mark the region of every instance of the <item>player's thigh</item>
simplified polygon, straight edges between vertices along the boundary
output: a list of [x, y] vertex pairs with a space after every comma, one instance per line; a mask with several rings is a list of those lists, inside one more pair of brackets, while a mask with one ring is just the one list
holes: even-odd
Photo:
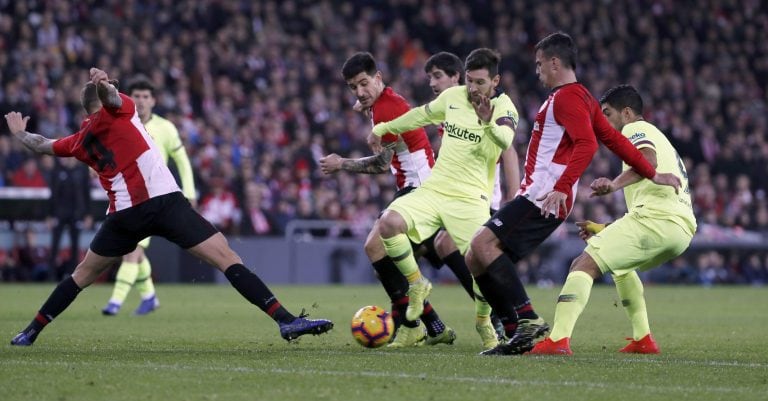
[[635, 214], [629, 213], [608, 226], [598, 234], [590, 238], [585, 250], [595, 261], [603, 274], [610, 273], [621, 276], [635, 270], [644, 270], [655, 267], [668, 260], [681, 254], [690, 245], [691, 237], [682, 228], [673, 222], [639, 217]]
[[479, 199], [451, 199], [446, 201], [441, 210], [441, 219], [447, 232], [461, 254], [465, 254], [473, 237], [478, 230], [488, 220], [488, 205], [486, 201], [478, 198]]
[[141, 211], [137, 209], [131, 208], [123, 211], [119, 211], [108, 215], [104, 222], [95, 235], [89, 247], [94, 252], [98, 255], [106, 257], [121, 257], [135, 250], [139, 241], [147, 235], [146, 231], [142, 234], [145, 227], [141, 222]]
[[106, 256], [100, 255], [89, 249], [86, 253], [85, 257], [78, 265], [72, 273], [72, 277], [75, 282], [81, 289], [86, 287], [96, 280], [101, 273], [111, 266], [117, 263], [121, 258], [118, 256]]
[[483, 225], [497, 237], [502, 244], [505, 252], [515, 262], [525, 257], [533, 251], [557, 229], [564, 221], [555, 217], [543, 217], [539, 208], [527, 199], [521, 196], [517, 197], [503, 206]]
[[226, 239], [222, 233], [218, 232], [212, 236], [200, 243], [186, 250], [200, 259], [216, 267], [223, 272], [229, 267], [235, 264], [242, 264], [242, 259], [230, 248]]
[[123, 256], [123, 261], [131, 263], [140, 263], [142, 260], [144, 256], [143, 248], [139, 245], [134, 250], [127, 254]]
[[440, 213], [441, 203], [444, 203], [444, 197], [432, 191], [426, 190], [423, 188], [418, 188], [406, 196], [399, 197], [391, 203], [387, 209], [389, 211], [394, 211], [402, 217], [406, 225], [406, 233], [410, 240], [415, 243], [420, 243], [432, 236], [441, 226]]
[[177, 192], [165, 197], [157, 215], [153, 222], [151, 234], [161, 236], [176, 244], [184, 249], [188, 249], [200, 244], [218, 233], [217, 229], [197, 212], [192, 207], [188, 200], [179, 192]]

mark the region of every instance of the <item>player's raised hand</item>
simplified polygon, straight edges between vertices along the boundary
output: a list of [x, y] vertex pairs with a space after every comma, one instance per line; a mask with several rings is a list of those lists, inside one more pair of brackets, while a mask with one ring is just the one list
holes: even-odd
[[378, 136], [373, 133], [372, 133], [368, 136], [367, 141], [369, 147], [372, 151], [372, 152], [376, 154], [380, 153], [383, 149], [381, 142], [381, 137]]
[[358, 99], [353, 106], [354, 107], [352, 107], [354, 111], [359, 112], [367, 116], [367, 117], [371, 117], [371, 109], [362, 105]]
[[321, 171], [325, 174], [331, 174], [336, 172], [340, 170], [342, 165], [343, 159], [338, 155], [333, 153], [323, 157], [319, 160], [319, 164]]
[[490, 102], [490, 98], [480, 93], [474, 88], [470, 88], [470, 96], [471, 102], [479, 119], [485, 123], [489, 123], [492, 117], [494, 108]]
[[589, 197], [593, 197], [606, 195], [611, 193], [615, 191], [615, 188], [611, 179], [605, 177], [601, 177], [596, 179], [591, 183], [590, 188], [592, 192]]
[[562, 210], [564, 214], [567, 213], [567, 208], [566, 204], [567, 196], [566, 194], [558, 191], [552, 191], [537, 199], [537, 201], [543, 201], [541, 208], [541, 213], [546, 219], [550, 214], [554, 217], [558, 217], [561, 210]]
[[590, 220], [575, 223], [579, 228], [578, 234], [581, 239], [585, 241], [595, 234], [599, 233], [601, 231], [605, 228], [606, 224], [596, 223]]
[[5, 116], [10, 132], [15, 135], [26, 130], [27, 123], [30, 118], [29, 116], [23, 117], [21, 113], [13, 111], [6, 114]]
[[681, 180], [676, 175], [669, 173], [658, 173], [652, 178], [652, 182], [658, 185], [663, 185], [672, 186], [677, 194], [679, 193], [679, 189], [681, 186]]
[[94, 84], [98, 84], [103, 81], [103, 82], [107, 83], [109, 80], [108, 76], [106, 72], [97, 68], [94, 67], [89, 70], [91, 82]]

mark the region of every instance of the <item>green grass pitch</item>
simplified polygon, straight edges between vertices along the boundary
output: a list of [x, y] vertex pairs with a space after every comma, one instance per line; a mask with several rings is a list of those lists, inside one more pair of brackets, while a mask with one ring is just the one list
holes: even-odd
[[[459, 333], [456, 344], [403, 350], [365, 349], [356, 344], [349, 333], [349, 319], [359, 307], [369, 304], [388, 306], [383, 290], [374, 286], [278, 286], [273, 289], [281, 302], [296, 314], [305, 306], [312, 316], [332, 318], [337, 328], [324, 336], [306, 336], [291, 345], [280, 338], [276, 324], [226, 285], [158, 285], [161, 309], [145, 317], [130, 316], [139, 299], [133, 292], [120, 315], [106, 318], [99, 313], [112, 287], [98, 284], [81, 293], [76, 302], [43, 332], [33, 347], [12, 347], [7, 344], [15, 333], [26, 325], [54, 285], [2, 285], [0, 292], [0, 400], [34, 400], [478, 400], [768, 400], [768, 290], [761, 288], [646, 287], [646, 294], [652, 330], [662, 349], [662, 355], [626, 355], [616, 352], [632, 332], [612, 286], [595, 286], [588, 307], [578, 322], [572, 339], [573, 357], [480, 357], [479, 339], [474, 330], [473, 304], [457, 286], [436, 286], [430, 299], [444, 321]], [[538, 312], [551, 323], [559, 288], [529, 290]]]

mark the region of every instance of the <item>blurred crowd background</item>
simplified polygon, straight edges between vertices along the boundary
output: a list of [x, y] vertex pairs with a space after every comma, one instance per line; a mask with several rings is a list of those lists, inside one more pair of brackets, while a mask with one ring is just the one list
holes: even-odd
[[[356, 51], [370, 51], [376, 58], [385, 81], [415, 106], [432, 98], [422, 64], [433, 52], [451, 51], [463, 58], [475, 47], [493, 47], [502, 54], [502, 85], [520, 111], [521, 119], [514, 144], [523, 161], [530, 130], [530, 122], [547, 94], [535, 75], [532, 45], [549, 33], [561, 29], [574, 37], [579, 47], [578, 77], [597, 97], [616, 83], [629, 83], [640, 89], [646, 102], [646, 117], [668, 135], [686, 164], [701, 235], [713, 242], [747, 233], [768, 233], [766, 109], [768, 74], [768, 4], [758, 0], [632, 0], [508, 1], [494, 0], [254, 1], [92, 0], [88, 1], [0, 0], [0, 115], [14, 109], [32, 117], [29, 129], [55, 139], [76, 131], [83, 117], [78, 96], [91, 66], [97, 66], [123, 82], [140, 73], [149, 77], [158, 87], [156, 112], [176, 123], [192, 161], [201, 207], [221, 230], [230, 235], [283, 235], [289, 221], [300, 219], [347, 221], [349, 228], [336, 233], [362, 237], [395, 190], [391, 175], [322, 175], [316, 161], [331, 151], [350, 158], [371, 154], [365, 143], [371, 122], [351, 108], [355, 100], [339, 74], [343, 60]], [[768, 253], [759, 249], [742, 251], [714, 250], [691, 252], [648, 277], [656, 281], [712, 284], [768, 282]], [[0, 186], [46, 187], [56, 167], [52, 158], [31, 156], [9, 133], [4, 123], [0, 129]], [[622, 215], [626, 208], [621, 194], [605, 199], [588, 199], [588, 185], [595, 177], [616, 175], [621, 167], [616, 157], [602, 147], [580, 184], [579, 199], [570, 220], [610, 221]], [[19, 263], [17, 251], [9, 251], [5, 263]]]

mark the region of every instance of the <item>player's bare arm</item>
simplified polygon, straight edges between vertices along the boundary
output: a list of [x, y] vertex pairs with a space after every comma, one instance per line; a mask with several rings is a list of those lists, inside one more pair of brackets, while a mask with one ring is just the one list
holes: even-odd
[[513, 146], [511, 146], [502, 152], [501, 159], [502, 170], [504, 174], [505, 188], [502, 200], [502, 203], [507, 203], [513, 199], [519, 189], [521, 180], [520, 174], [519, 159], [516, 151]]
[[[602, 177], [595, 180], [590, 186], [593, 192], [590, 195], [590, 197], [606, 195], [638, 182], [645, 178], [632, 169], [623, 172], [618, 176], [612, 180]], [[673, 174], [669, 173], [657, 173], [651, 180], [658, 185], [668, 185], [674, 188], [676, 193], [678, 193], [681, 183], [679, 178]], [[657, 167], [656, 151], [651, 148], [642, 148], [640, 151], [648, 162], [655, 168]]]
[[11, 133], [23, 143], [26, 147], [34, 152], [45, 154], [54, 155], [53, 148], [53, 140], [47, 138], [41, 135], [27, 132], [26, 129], [27, 123], [30, 117], [29, 116], [23, 117], [21, 113], [17, 112], [11, 112], [5, 115], [6, 120]]
[[388, 171], [394, 152], [394, 145], [383, 147], [382, 151], [372, 156], [355, 159], [351, 159], [343, 158], [336, 154], [331, 154], [319, 160], [321, 170], [326, 174], [331, 174], [341, 170], [355, 173], [368, 174], [379, 174]]
[[122, 100], [115, 86], [110, 82], [107, 74], [102, 70], [95, 68], [90, 68], [90, 76], [91, 80], [97, 87], [98, 98], [105, 107], [114, 108], [120, 108], [122, 105]]
[[381, 137], [375, 134], [376, 133], [372, 133], [368, 136], [367, 141], [367, 143], [372, 151], [375, 153], [380, 153], [384, 150], [383, 149], [381, 142]]

